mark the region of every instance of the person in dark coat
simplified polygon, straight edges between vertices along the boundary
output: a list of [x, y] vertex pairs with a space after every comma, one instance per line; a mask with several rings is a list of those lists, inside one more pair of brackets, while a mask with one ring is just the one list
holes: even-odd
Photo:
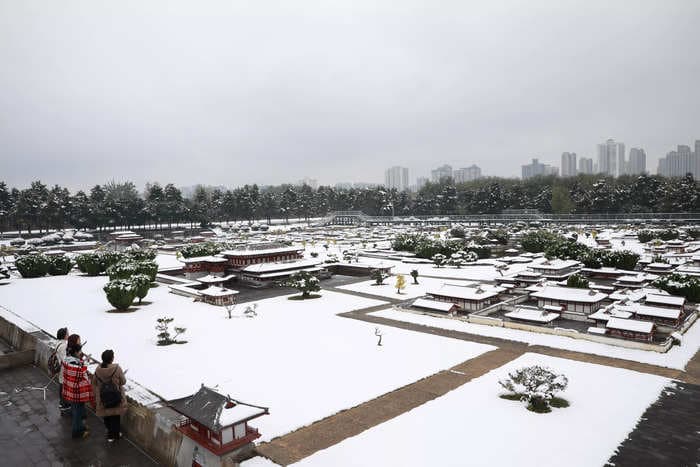
[[[95, 371], [92, 382], [95, 401], [95, 409], [96, 415], [102, 417], [107, 431], [107, 441], [112, 442], [121, 437], [120, 428], [120, 416], [124, 414], [128, 407], [124, 387], [126, 380], [123, 370], [119, 365], [114, 363], [114, 352], [111, 350], [105, 350], [101, 356], [102, 362]], [[102, 386], [110, 382], [118, 389], [122, 399], [116, 407], [106, 407], [101, 397]]]

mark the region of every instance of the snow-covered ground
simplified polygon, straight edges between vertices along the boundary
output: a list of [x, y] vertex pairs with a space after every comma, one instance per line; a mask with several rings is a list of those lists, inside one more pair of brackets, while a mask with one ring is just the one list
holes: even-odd
[[[305, 466], [442, 466], [524, 466], [540, 467], [565, 465], [569, 467], [604, 465], [616, 448], [634, 428], [646, 408], [656, 400], [668, 380], [660, 377], [625, 370], [533, 354], [525, 354], [517, 359], [436, 399], [316, 454], [294, 465]], [[571, 403], [569, 408], [555, 409], [549, 414], [538, 414], [527, 411], [521, 402], [499, 399], [498, 394], [503, 392], [497, 381], [507, 377], [507, 373], [521, 367], [535, 364], [544, 365], [569, 377], [569, 388], [560, 395]]]
[[159, 269], [176, 268], [182, 267], [185, 264], [178, 260], [177, 256], [174, 254], [158, 254], [156, 257], [156, 262]]
[[[258, 301], [257, 317], [227, 319], [225, 310], [169, 293], [165, 285], [151, 289], [146, 304], [131, 313], [107, 313], [111, 308], [102, 290], [106, 277], [57, 276], [37, 279], [17, 279], [0, 289], [0, 304], [50, 333], [65, 325], [88, 341], [85, 351], [97, 357], [108, 347], [115, 351], [116, 361], [129, 371], [127, 376], [168, 400], [194, 393], [202, 383], [219, 388], [224, 393], [243, 401], [270, 407], [271, 414], [255, 421], [266, 440], [358, 404], [488, 351], [494, 347], [384, 327], [383, 346], [378, 348], [375, 325], [334, 316], [338, 313], [380, 304], [380, 301], [323, 291], [322, 298], [300, 301], [280, 297]], [[156, 346], [156, 318], [174, 317], [173, 325], [188, 328], [184, 336], [189, 343], [164, 347]]]
[[693, 357], [700, 347], [700, 323], [695, 324], [684, 334], [682, 346], [674, 346], [666, 353], [625, 348], [560, 336], [549, 335], [499, 327], [475, 324], [449, 318], [444, 318], [401, 311], [396, 309], [389, 309], [371, 313], [371, 315], [401, 321], [440, 328], [528, 343], [532, 345], [540, 345], [634, 361], [679, 369], [683, 369], [689, 360]]
[[374, 280], [361, 282], [339, 287], [341, 289], [364, 293], [381, 297], [396, 298], [394, 299], [405, 300], [418, 297], [425, 295], [427, 290], [436, 290], [445, 284], [460, 285], [466, 285], [470, 283], [466, 281], [444, 279], [428, 278], [418, 278], [419, 285], [414, 284], [412, 276], [406, 275], [406, 288], [402, 290], [401, 294], [397, 294], [397, 289], [393, 286], [396, 282], [396, 276], [390, 276], [385, 280], [383, 285], [376, 285]]

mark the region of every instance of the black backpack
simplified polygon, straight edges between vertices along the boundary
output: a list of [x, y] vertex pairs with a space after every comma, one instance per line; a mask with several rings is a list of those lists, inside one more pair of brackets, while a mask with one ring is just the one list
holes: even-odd
[[120, 389], [112, 380], [117, 368], [116, 367], [112, 374], [106, 382], [96, 376], [101, 384], [100, 391], [100, 398], [102, 405], [106, 408], [113, 408], [117, 407], [121, 404], [122, 398]]
[[51, 376], [53, 377], [61, 371], [62, 367], [61, 363], [58, 358], [57, 352], [59, 347], [63, 343], [59, 343], [53, 351], [48, 359], [47, 366]]

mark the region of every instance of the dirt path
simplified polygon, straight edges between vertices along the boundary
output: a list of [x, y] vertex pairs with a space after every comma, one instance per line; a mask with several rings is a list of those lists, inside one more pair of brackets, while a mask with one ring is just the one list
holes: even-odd
[[496, 349], [464, 362], [449, 369], [442, 371], [369, 401], [313, 423], [288, 434], [258, 445], [256, 449], [259, 454], [281, 465], [289, 465], [373, 427], [411, 410], [452, 390], [520, 356], [522, 352], [509, 349]]

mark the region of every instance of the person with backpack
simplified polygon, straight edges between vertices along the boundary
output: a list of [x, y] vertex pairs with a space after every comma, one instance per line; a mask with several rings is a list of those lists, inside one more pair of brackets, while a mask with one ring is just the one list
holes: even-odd
[[61, 415], [64, 415], [70, 413], [71, 406], [63, 399], [62, 390], [63, 383], [62, 364], [67, 355], [67, 349], [68, 329], [66, 327], [58, 329], [56, 337], [59, 341], [48, 361], [48, 367], [52, 377], [58, 375], [59, 391], [59, 411]]
[[107, 441], [110, 442], [120, 439], [121, 435], [120, 430], [120, 416], [124, 414], [128, 408], [124, 388], [126, 383], [126, 379], [123, 371], [119, 365], [114, 363], [114, 351], [108, 349], [103, 352], [101, 356], [102, 362], [95, 371], [92, 382], [95, 400], [95, 410], [97, 415], [103, 418], [107, 433]]
[[62, 392], [63, 400], [71, 404], [72, 426], [72, 438], [85, 438], [90, 435], [85, 422], [86, 414], [85, 403], [94, 401], [92, 388], [87, 373], [87, 366], [84, 361], [80, 336], [76, 334], [73, 334], [68, 337], [67, 346], [67, 355], [62, 364], [62, 377], [63, 381]]

